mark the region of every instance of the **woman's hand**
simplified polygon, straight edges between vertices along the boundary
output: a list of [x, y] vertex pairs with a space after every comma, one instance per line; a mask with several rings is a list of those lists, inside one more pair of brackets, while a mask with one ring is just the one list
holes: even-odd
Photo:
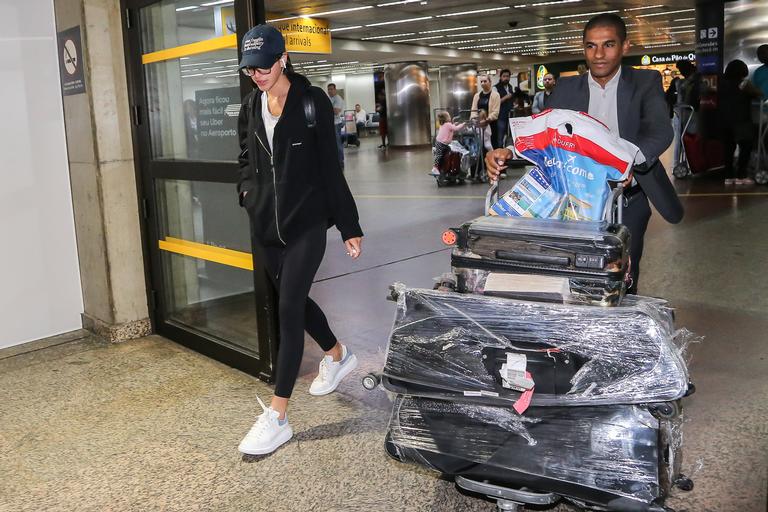
[[362, 251], [361, 247], [362, 241], [362, 237], [355, 237], [349, 239], [344, 242], [346, 249], [347, 253], [351, 258], [356, 259], [361, 255]]

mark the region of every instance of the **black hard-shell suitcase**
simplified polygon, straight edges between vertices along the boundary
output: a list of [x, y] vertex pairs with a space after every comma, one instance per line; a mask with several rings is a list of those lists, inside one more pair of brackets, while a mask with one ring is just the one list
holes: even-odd
[[385, 444], [388, 454], [400, 462], [412, 462], [455, 478], [459, 485], [468, 489], [467, 481], [494, 485], [504, 489], [525, 489], [534, 496], [538, 492], [563, 497], [583, 507], [597, 507], [601, 510], [658, 512], [670, 510], [661, 504], [673, 485], [686, 486], [693, 485], [680, 472], [681, 420], [676, 411], [668, 417], [656, 417], [643, 406], [629, 405], [565, 408], [530, 408], [522, 418], [508, 408], [456, 403], [448, 401], [398, 395], [395, 400]]
[[[607, 305], [618, 305], [626, 292], [626, 278], [629, 268], [630, 231], [620, 223], [621, 208], [606, 208], [606, 217], [617, 222], [569, 221], [515, 217], [480, 217], [452, 230], [455, 236], [448, 236], [446, 240], [456, 242], [450, 259], [457, 278], [457, 291], [464, 293], [478, 293], [516, 298], [530, 298]], [[549, 279], [549, 291], [491, 287], [491, 279], [510, 275], [543, 276]], [[621, 188], [614, 193], [611, 205], [621, 205]], [[487, 207], [492, 202], [497, 190], [493, 188], [488, 192]], [[551, 284], [563, 283], [560, 287]]]

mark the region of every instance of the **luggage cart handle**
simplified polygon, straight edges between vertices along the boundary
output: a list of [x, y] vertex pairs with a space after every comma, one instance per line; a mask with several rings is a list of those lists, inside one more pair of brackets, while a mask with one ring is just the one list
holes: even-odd
[[486, 195], [485, 202], [485, 206], [484, 215], [488, 216], [491, 206], [491, 205], [495, 204], [498, 199], [498, 193], [499, 185], [498, 180], [494, 181], [491, 181], [491, 185]]

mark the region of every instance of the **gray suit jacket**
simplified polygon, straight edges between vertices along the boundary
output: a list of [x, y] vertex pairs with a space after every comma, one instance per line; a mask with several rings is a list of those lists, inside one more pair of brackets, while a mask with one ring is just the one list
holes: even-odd
[[[658, 158], [669, 146], [674, 136], [664, 95], [660, 73], [652, 70], [639, 70], [623, 65], [617, 92], [618, 124], [621, 138], [631, 142], [638, 146], [646, 159], [647, 172], [635, 171], [635, 178], [651, 202], [664, 219], [672, 223], [681, 222], [683, 215], [683, 208], [675, 190]], [[545, 104], [547, 108], [567, 109], [588, 112], [589, 104], [589, 94], [588, 76], [586, 74], [576, 77], [564, 77], [559, 80], [553, 92], [547, 99]]]

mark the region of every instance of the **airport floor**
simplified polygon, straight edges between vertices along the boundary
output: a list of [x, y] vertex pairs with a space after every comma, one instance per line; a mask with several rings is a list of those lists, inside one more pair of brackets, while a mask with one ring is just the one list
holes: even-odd
[[[289, 413], [295, 438], [269, 457], [243, 457], [236, 446], [260, 411], [254, 396], [270, 399], [270, 386], [157, 335], [119, 344], [109, 344], [82, 331], [0, 352], [0, 512], [39, 511], [468, 511], [495, 511], [494, 503], [457, 493], [454, 485], [432, 472], [390, 460], [382, 446], [392, 403], [382, 390], [365, 391], [359, 383], [364, 373], [381, 368], [395, 304], [385, 300], [389, 284], [398, 281], [417, 287], [431, 287], [433, 277], [449, 269], [449, 253], [439, 238], [443, 230], [481, 214], [485, 185], [438, 188], [426, 172], [431, 166], [430, 150], [377, 150], [378, 139], [366, 138], [360, 148], [347, 149], [347, 177], [357, 200], [365, 235], [362, 258], [352, 263], [346, 256], [336, 230], [329, 232], [329, 247], [311, 294], [324, 308], [339, 338], [356, 352], [362, 364], [331, 396], [313, 398], [307, 392], [321, 352], [310, 338]], [[718, 172], [677, 183], [687, 212], [683, 222], [673, 227], [654, 215], [647, 235], [640, 293], [669, 299], [677, 309], [677, 323], [704, 337], [691, 347], [691, 372], [698, 391], [685, 401], [684, 471], [696, 481], [692, 492], [676, 491], [667, 504], [679, 512], [765, 512], [768, 481], [768, 264], [768, 187], [725, 187]], [[562, 503], [555, 511], [577, 510]]]

